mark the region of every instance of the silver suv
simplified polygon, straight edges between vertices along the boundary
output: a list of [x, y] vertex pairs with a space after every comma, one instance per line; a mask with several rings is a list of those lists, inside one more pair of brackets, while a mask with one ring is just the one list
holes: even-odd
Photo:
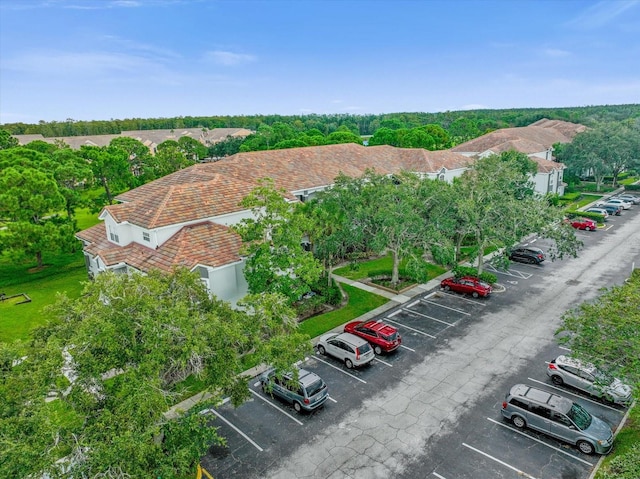
[[373, 360], [375, 356], [374, 352], [369, 343], [364, 339], [349, 333], [329, 333], [320, 337], [317, 345], [317, 349], [320, 354], [328, 354], [344, 362], [345, 366], [350, 369], [356, 366], [361, 366], [367, 364]]
[[315, 409], [322, 405], [328, 398], [328, 390], [327, 386], [321, 378], [316, 374], [304, 369], [299, 369], [297, 382], [294, 378], [294, 374], [289, 372], [285, 373], [281, 375], [277, 375], [275, 369], [271, 369], [260, 375], [260, 380], [263, 390], [266, 394], [275, 395], [293, 405], [294, 409], [298, 412], [302, 410], [310, 411]]
[[580, 451], [586, 454], [607, 454], [613, 446], [613, 435], [610, 426], [602, 420], [592, 415], [583, 407], [567, 398], [522, 384], [513, 386], [502, 404], [502, 416], [512, 421], [517, 428], [523, 428], [527, 427], [577, 446]]
[[547, 369], [547, 374], [556, 385], [561, 386], [565, 384], [579, 389], [599, 398], [603, 398], [609, 402], [625, 406], [630, 405], [633, 399], [631, 387], [599, 370], [595, 366], [564, 355], [560, 355], [549, 363]]

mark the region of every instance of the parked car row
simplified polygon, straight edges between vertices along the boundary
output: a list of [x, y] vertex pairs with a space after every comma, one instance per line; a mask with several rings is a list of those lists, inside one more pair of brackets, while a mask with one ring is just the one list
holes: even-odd
[[[608, 424], [601, 419], [593, 415], [584, 407], [565, 397], [524, 384], [515, 384], [507, 394], [501, 408], [502, 415], [520, 429], [527, 427], [577, 446], [580, 451], [586, 454], [607, 454], [613, 446], [613, 434]], [[564, 355], [560, 355], [548, 363], [547, 374], [556, 386], [568, 386], [582, 391], [613, 404], [629, 406], [633, 400], [632, 391], [630, 386], [600, 370], [592, 364]]]
[[637, 196], [623, 193], [623, 194], [616, 195], [604, 200], [596, 202], [593, 206], [587, 209], [586, 211], [604, 215], [605, 221], [610, 215], [614, 215], [618, 216], [621, 215], [622, 211], [630, 209], [632, 205], [636, 205], [640, 204], [640, 196]]
[[[372, 320], [370, 321], [354, 321], [346, 324], [342, 333], [334, 332], [325, 334], [320, 337], [316, 347], [320, 354], [332, 356], [342, 362], [349, 369], [367, 365], [375, 358], [375, 354], [389, 353], [396, 350], [403, 342], [397, 329], [381, 321]], [[297, 412], [304, 410], [311, 411], [323, 405], [329, 397], [328, 388], [324, 381], [316, 374], [305, 369], [298, 369], [297, 380], [293, 371], [287, 371], [279, 375], [275, 369], [271, 368], [260, 376], [260, 382], [264, 393], [275, 396], [292, 405]]]

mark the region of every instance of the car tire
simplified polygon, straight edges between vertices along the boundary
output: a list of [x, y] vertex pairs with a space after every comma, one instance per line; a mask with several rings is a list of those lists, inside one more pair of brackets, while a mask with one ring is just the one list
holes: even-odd
[[474, 291], [472, 294], [473, 299], [474, 298], [478, 298], [479, 296], [478, 292]]
[[299, 413], [302, 409], [301, 405], [298, 401], [294, 401], [293, 404], [294, 410]]
[[520, 416], [516, 415], [514, 415], [511, 419], [515, 427], [519, 429], [523, 429], [526, 427], [526, 423], [525, 419]]
[[320, 344], [317, 348], [319, 353], [322, 355], [325, 355], [326, 353], [326, 352], [325, 348], [321, 345]]
[[585, 454], [589, 455], [593, 454], [595, 450], [594, 446], [590, 443], [586, 441], [578, 441], [577, 446], [579, 450]]
[[353, 362], [348, 358], [346, 359], [345, 360], [345, 365], [348, 369], [352, 369], [353, 367]]
[[585, 226], [585, 231], [591, 231], [591, 228], [587, 226], [586, 228]]
[[551, 378], [552, 382], [556, 385], [558, 386], [562, 386], [564, 383], [564, 382], [563, 378], [557, 375], [553, 375]]
[[262, 383], [261, 387], [263, 392], [264, 393], [268, 395], [269, 393], [268, 388], [266, 383]]
[[445, 287], [444, 285], [444, 290], [446, 291], [450, 291], [451, 287], [450, 289], [450, 286], [446, 285]]
[[380, 346], [376, 345], [375, 347], [374, 345], [374, 351], [376, 355], [380, 355], [382, 354], [382, 350]]

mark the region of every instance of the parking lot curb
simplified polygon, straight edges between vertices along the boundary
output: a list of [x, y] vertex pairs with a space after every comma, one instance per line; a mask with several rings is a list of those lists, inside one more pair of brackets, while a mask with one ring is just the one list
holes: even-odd
[[[631, 405], [628, 408], [625, 414], [619, 424], [614, 433], [614, 441], [617, 436], [626, 423], [628, 419], [630, 411], [634, 408], [636, 404], [636, 400], [635, 399]], [[587, 479], [594, 479], [602, 464], [606, 456], [602, 455], [597, 462], [593, 470]]]

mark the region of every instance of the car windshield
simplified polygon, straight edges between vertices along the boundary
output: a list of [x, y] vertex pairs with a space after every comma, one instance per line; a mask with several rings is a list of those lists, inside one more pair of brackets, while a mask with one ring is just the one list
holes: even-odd
[[364, 343], [366, 344], [361, 345], [357, 348], [360, 354], [362, 354], [366, 353], [371, 350], [371, 345], [370, 347], [369, 343]]
[[592, 417], [589, 412], [579, 405], [575, 403], [573, 403], [567, 415], [577, 426], [579, 429], [583, 430], [587, 429], [590, 425], [592, 421]]
[[615, 379], [614, 377], [602, 371], [598, 370], [593, 370], [592, 373], [596, 379], [596, 382], [602, 385], [609, 385], [613, 383]]
[[389, 335], [383, 334], [381, 332], [380, 336], [385, 340], [391, 342], [395, 341], [397, 338], [397, 332], [395, 332]]
[[323, 381], [319, 379], [319, 380], [315, 381], [308, 386], [307, 387], [307, 393], [309, 397], [310, 397], [318, 393], [324, 386], [324, 385]]

